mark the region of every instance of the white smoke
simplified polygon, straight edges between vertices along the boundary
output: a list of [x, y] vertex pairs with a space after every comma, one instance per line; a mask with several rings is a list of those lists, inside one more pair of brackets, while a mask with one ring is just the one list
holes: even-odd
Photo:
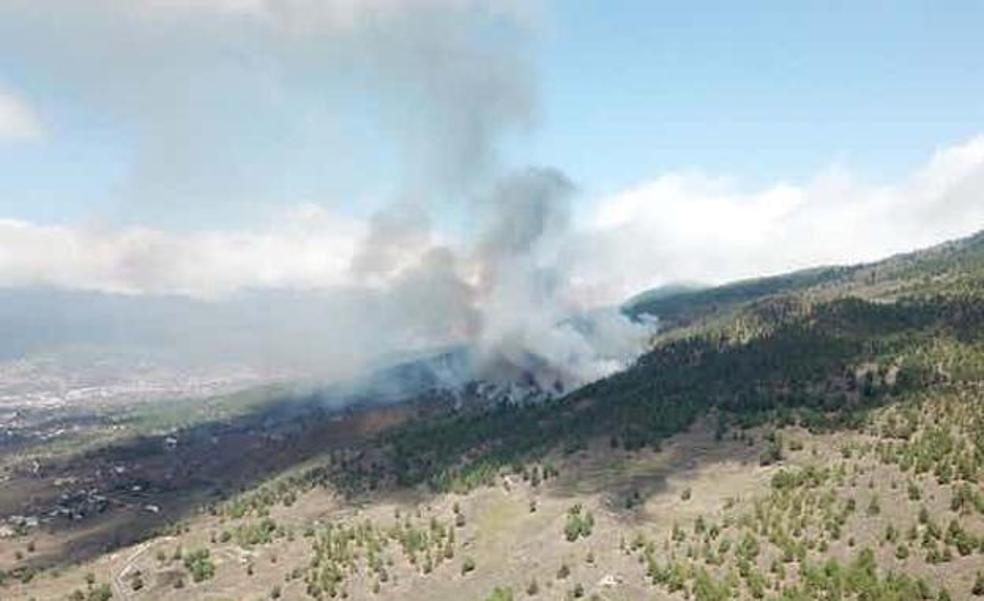
[[394, 300], [395, 312], [403, 315], [404, 329], [420, 334], [415, 340], [444, 345], [465, 345], [473, 350], [476, 376], [497, 381], [521, 378], [544, 390], [562, 390], [607, 375], [635, 357], [643, 348], [652, 332], [651, 324], [633, 323], [616, 310], [586, 313], [572, 295], [569, 286], [572, 265], [565, 262], [565, 253], [572, 234], [570, 201], [575, 186], [558, 170], [531, 168], [500, 177], [463, 207], [476, 223], [475, 231], [457, 244], [435, 241], [425, 214], [419, 207], [395, 206], [374, 216], [361, 249], [353, 257], [352, 268], [357, 281], [367, 280]]
[[534, 121], [536, 84], [527, 50], [534, 21], [527, 3], [481, 0], [8, 0], [0, 3], [0, 53], [12, 72], [30, 73], [32, 82], [58, 101], [69, 99], [76, 110], [112, 127], [125, 140], [127, 173], [115, 200], [132, 220], [179, 226], [216, 215], [235, 218], [282, 200], [275, 182], [294, 181], [303, 195], [356, 197], [397, 190], [397, 196], [418, 195], [429, 204], [440, 195], [443, 202], [497, 168], [496, 145], [502, 134], [525, 131]]
[[527, 366], [540, 387], [547, 389], [555, 382], [568, 387], [599, 378], [621, 367], [641, 351], [651, 331], [647, 326], [630, 322], [616, 310], [586, 313], [577, 305], [569, 287], [573, 266], [565, 263], [564, 254], [573, 235], [570, 201], [575, 188], [561, 172], [550, 169], [531, 169], [503, 179], [478, 208], [485, 211], [485, 225], [474, 254], [478, 275], [479, 306], [482, 318], [482, 328], [477, 337], [477, 346], [491, 365], [505, 363], [522, 369]]
[[[43, 225], [11, 220], [0, 222], [0, 279], [3, 285], [22, 288], [44, 286], [128, 295], [116, 331], [133, 330], [155, 343], [294, 365], [333, 377], [353, 372], [380, 356], [450, 345], [474, 347], [483, 373], [514, 371], [568, 385], [603, 375], [630, 353], [610, 347], [614, 331], [641, 338], [631, 325], [609, 315], [603, 328], [574, 327], [569, 319], [581, 309], [569, 294], [565, 242], [570, 236], [570, 182], [555, 169], [508, 169], [497, 151], [505, 138], [528, 130], [536, 118], [536, 80], [529, 50], [537, 19], [531, 3], [484, 0], [127, 0], [12, 0], [0, 4], [0, 52], [22, 71], [33, 73], [49, 90], [104, 116], [131, 138], [132, 162], [118, 200], [131, 225]], [[309, 182], [359, 181], [374, 196], [387, 198], [368, 219], [346, 217], [317, 204], [264, 227], [181, 229], [202, 216], [251, 214], [265, 201], [270, 178], [300, 174]], [[106, 322], [113, 302], [96, 293], [86, 298]], [[157, 309], [145, 313], [155, 323], [141, 324], [140, 296]], [[319, 182], [313, 189], [335, 193], [346, 186]]]

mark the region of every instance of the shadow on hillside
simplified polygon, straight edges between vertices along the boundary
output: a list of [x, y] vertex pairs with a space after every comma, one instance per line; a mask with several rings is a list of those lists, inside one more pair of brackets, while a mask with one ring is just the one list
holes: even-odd
[[[845, 414], [893, 400], [895, 386], [872, 381], [867, 395], [848, 385], [845, 370], [871, 360], [873, 349], [920, 349], [925, 340], [943, 341], [957, 331], [983, 332], [984, 312], [979, 305], [962, 301], [886, 306], [853, 299], [810, 308], [800, 303], [772, 301], [756, 308], [759, 321], [773, 325], [749, 341], [727, 345], [712, 337], [670, 343], [647, 355], [635, 367], [588, 386], [562, 400], [531, 408], [495, 408], [419, 429], [393, 459], [393, 468], [421, 483], [459, 468], [464, 483], [477, 483], [501, 469], [580, 439], [596, 440], [608, 434], [636, 435], [640, 445], [664, 444], [664, 452], [651, 455], [652, 461], [617, 461], [619, 452], [610, 449], [564, 458], [572, 465], [549, 485], [550, 494], [566, 496], [601, 494], [613, 514], [632, 520], [638, 513], [626, 507], [626, 499], [637, 494], [640, 501], [668, 491], [673, 480], [692, 478], [708, 466], [734, 461], [756, 467], [760, 449], [713, 440], [712, 428], [698, 419], [713, 405], [739, 416], [802, 408], [818, 415], [832, 412]], [[331, 412], [316, 397], [274, 403], [243, 416], [198, 424], [179, 432], [171, 444], [165, 436], [139, 437], [91, 451], [58, 464], [43, 466], [38, 474], [17, 474], [0, 489], [0, 515], [47, 519], [65, 543], [46, 555], [43, 548], [29, 558], [34, 563], [78, 561], [152, 535], [155, 530], [336, 448], [347, 447], [437, 408], [423, 401]], [[427, 501], [428, 493], [406, 488], [374, 492], [369, 499]], [[904, 389], [914, 393], [936, 383], [936, 374], [909, 369]], [[692, 423], [690, 432], [666, 438]]]
[[736, 465], [740, 469], [754, 470], [758, 465], [762, 447], [726, 438], [720, 442], [714, 438], [714, 427], [705, 419], [701, 419], [685, 432], [667, 439], [658, 453], [648, 449], [632, 452], [607, 448], [602, 440], [597, 447], [569, 458], [562, 473], [546, 490], [546, 494], [561, 498], [574, 498], [599, 495], [603, 507], [617, 519], [635, 523], [647, 522], [658, 516], [647, 515], [644, 508], [648, 500], [671, 493], [671, 481], [679, 488], [685, 488], [687, 483], [698, 479], [703, 471], [726, 464]]
[[249, 414], [218, 421], [207, 421], [169, 434], [137, 436], [42, 465], [36, 472], [27, 469], [13, 475], [0, 489], [0, 518], [26, 525], [27, 537], [4, 544], [27, 545], [36, 529], [55, 535], [56, 544], [39, 544], [36, 552], [28, 555], [24, 565], [42, 567], [83, 561], [106, 552], [141, 541], [211, 504], [218, 503], [305, 462], [342, 447], [350, 446], [403, 422], [426, 409], [415, 403], [354, 407], [332, 411], [316, 397], [286, 399], [270, 403]]

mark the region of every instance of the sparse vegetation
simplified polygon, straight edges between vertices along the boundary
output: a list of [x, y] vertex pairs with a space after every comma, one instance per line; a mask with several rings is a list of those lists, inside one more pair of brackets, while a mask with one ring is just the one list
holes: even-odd
[[581, 538], [586, 538], [591, 535], [594, 524], [594, 519], [590, 511], [584, 511], [580, 504], [576, 504], [568, 510], [564, 531], [566, 541], [573, 542]]
[[200, 548], [184, 554], [183, 561], [185, 567], [191, 575], [194, 582], [198, 583], [209, 579], [213, 577], [215, 572], [215, 566], [211, 558], [211, 554], [209, 550], [204, 548]]
[[[984, 596], [984, 494], [980, 491], [984, 465], [984, 235], [965, 252], [948, 251], [921, 258], [897, 258], [882, 266], [849, 268], [707, 291], [669, 308], [671, 326], [633, 367], [554, 400], [457, 407], [439, 394], [415, 401], [413, 417], [306, 460], [303, 466], [258, 483], [217, 491], [199, 512], [160, 530], [173, 538], [154, 543], [122, 583], [134, 597], [206, 595], [235, 575], [254, 598], [420, 598], [431, 590], [503, 601], [519, 597], [605, 598], [605, 586], [626, 594], [704, 601], [842, 599], [909, 601]], [[0, 594], [63, 582], [31, 565], [51, 549], [45, 535], [16, 530], [0, 575]], [[89, 563], [69, 573], [59, 597], [85, 601], [109, 594], [102, 565]], [[488, 549], [529, 549], [527, 536], [537, 536], [537, 557], [518, 568]], [[271, 437], [264, 449], [272, 457], [296, 443]]]

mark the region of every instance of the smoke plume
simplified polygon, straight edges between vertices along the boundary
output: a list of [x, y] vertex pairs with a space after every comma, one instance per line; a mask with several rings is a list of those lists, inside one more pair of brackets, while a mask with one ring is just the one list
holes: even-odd
[[[433, 242], [427, 229], [428, 219], [400, 204], [374, 216], [362, 248], [355, 254], [352, 266], [358, 277], [393, 277], [392, 285], [383, 284], [383, 293], [394, 297], [394, 314], [403, 316], [403, 329], [420, 334], [412, 341], [445, 345], [463, 345], [472, 350], [474, 376], [500, 382], [520, 379], [541, 390], [558, 392], [608, 374], [633, 358], [643, 347], [652, 329], [646, 325], [631, 322], [615, 309], [586, 312], [576, 303], [569, 287], [573, 266], [564, 259], [572, 233], [570, 201], [576, 187], [557, 169], [529, 168], [495, 178], [487, 189], [463, 206], [477, 226], [458, 248]], [[392, 257], [406, 258], [415, 255], [417, 261], [401, 267]]]
[[[128, 137], [133, 156], [114, 202], [131, 226], [94, 218], [85, 228], [0, 221], [0, 232], [33, 249], [30, 261], [0, 259], [7, 285], [28, 289], [6, 299], [10, 308], [46, 296], [51, 318], [62, 317], [64, 344], [141, 344], [169, 348], [180, 354], [285, 365], [328, 378], [347, 377], [385, 358], [449, 346], [470, 348], [472, 375], [490, 379], [522, 377], [546, 389], [570, 386], [606, 374], [639, 349], [647, 332], [613, 312], [582, 317], [568, 285], [573, 275], [564, 242], [570, 238], [573, 183], [557, 169], [512, 166], [499, 152], [504, 142], [536, 124], [536, 67], [530, 58], [537, 22], [529, 3], [480, 0], [123, 0], [13, 0], [0, 5], [0, 51], [18, 71], [30, 72], [52, 92], [75, 100]], [[343, 203], [345, 211], [319, 203], [286, 221], [232, 235], [198, 223], [264, 217], [281, 199], [273, 198], [271, 180], [287, 181], [304, 196], [369, 198]], [[80, 307], [47, 286], [88, 290]], [[25, 336], [20, 345], [32, 351], [54, 343]]]

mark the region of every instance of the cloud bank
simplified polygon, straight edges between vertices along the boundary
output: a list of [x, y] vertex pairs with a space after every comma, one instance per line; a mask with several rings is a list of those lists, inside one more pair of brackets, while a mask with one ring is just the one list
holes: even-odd
[[245, 290], [260, 288], [289, 289], [323, 289], [344, 284], [351, 257], [365, 227], [358, 221], [329, 213], [315, 206], [300, 206], [261, 229], [241, 230], [170, 231], [143, 226], [124, 227], [94, 224], [46, 225], [14, 220], [0, 220], [0, 287], [34, 287], [41, 286], [132, 295], [175, 295], [201, 299], [215, 299]]
[[592, 202], [576, 217], [569, 206], [575, 188], [557, 171], [532, 171], [507, 177], [475, 204], [481, 226], [471, 239], [435, 227], [425, 209], [399, 204], [367, 218], [354, 218], [314, 205], [291, 207], [262, 228], [186, 231], [92, 224], [49, 225], [0, 219], [0, 287], [42, 286], [128, 294], [168, 294], [211, 300], [249, 289], [325, 290], [356, 285], [379, 288], [395, 285], [417, 269], [450, 260], [466, 282], [492, 291], [496, 280], [525, 277], [522, 270], [554, 270], [541, 284], [579, 308], [615, 303], [646, 288], [679, 281], [719, 282], [818, 265], [872, 260], [977, 232], [984, 224], [984, 135], [939, 150], [911, 173], [892, 183], [869, 184], [842, 168], [827, 169], [804, 184], [779, 182], [754, 190], [744, 190], [732, 179], [694, 172], [665, 174], [630, 190]]
[[571, 255], [580, 296], [586, 300], [616, 301], [647, 288], [674, 282], [718, 283], [826, 264], [850, 264], [879, 258], [975, 233], [984, 227], [984, 135], [939, 150], [911, 172], [890, 183], [868, 183], [842, 166], [824, 170], [805, 183], [778, 182], [751, 191], [731, 179], [699, 172], [670, 173], [597, 203], [584, 220], [582, 235]]

